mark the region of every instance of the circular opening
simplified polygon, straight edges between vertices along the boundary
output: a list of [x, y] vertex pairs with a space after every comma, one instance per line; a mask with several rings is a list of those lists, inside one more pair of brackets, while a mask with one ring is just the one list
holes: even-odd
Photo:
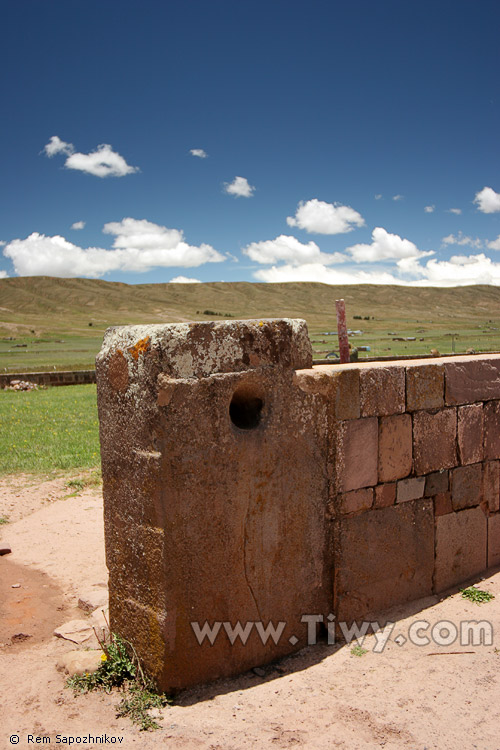
[[237, 390], [233, 395], [229, 408], [229, 412], [232, 423], [241, 430], [248, 430], [256, 428], [261, 421], [262, 411], [264, 403], [262, 399], [254, 390], [247, 387], [244, 387]]

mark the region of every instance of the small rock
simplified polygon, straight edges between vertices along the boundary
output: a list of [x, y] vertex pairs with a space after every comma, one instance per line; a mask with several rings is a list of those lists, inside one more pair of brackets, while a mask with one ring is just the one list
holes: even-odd
[[108, 591], [104, 588], [93, 588], [83, 593], [79, 598], [78, 603], [78, 607], [84, 611], [89, 613], [93, 612], [97, 609], [107, 609], [108, 605]]
[[75, 675], [82, 675], [86, 673], [94, 673], [102, 663], [102, 658], [103, 652], [100, 650], [91, 650], [87, 651], [81, 650], [76, 650], [68, 652], [62, 656], [57, 664], [57, 670], [68, 673], [70, 676]]
[[21, 584], [19, 583], [15, 583], [17, 584], [13, 584], [11, 587], [16, 589], [21, 587]]
[[256, 667], [251, 670], [259, 677], [264, 677], [266, 674], [265, 670], [259, 667]]
[[86, 643], [95, 637], [91, 621], [87, 620], [73, 620], [55, 629], [53, 632], [54, 636], [80, 644]]
[[12, 551], [11, 547], [6, 543], [4, 542], [0, 542], [0, 556], [8, 554], [10, 554]]

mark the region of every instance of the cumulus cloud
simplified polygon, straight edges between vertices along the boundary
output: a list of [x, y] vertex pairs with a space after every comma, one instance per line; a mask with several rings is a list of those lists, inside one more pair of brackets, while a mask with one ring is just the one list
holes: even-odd
[[288, 226], [298, 227], [310, 233], [326, 234], [330, 235], [350, 232], [356, 227], [364, 226], [365, 222], [362, 216], [356, 211], [350, 207], [336, 203], [332, 204], [315, 199], [305, 202], [301, 201], [298, 206], [294, 217], [287, 217]]
[[397, 194], [392, 197], [393, 202], [394, 201], [400, 201], [404, 199], [404, 196], [400, 194]]
[[252, 197], [256, 187], [250, 185], [247, 179], [240, 176], [236, 176], [232, 183], [225, 183], [225, 192], [231, 195], [238, 197]]
[[62, 277], [83, 277], [97, 278], [111, 271], [145, 272], [155, 267], [194, 267], [209, 262], [222, 262], [225, 257], [209, 245], [192, 246], [186, 243], [182, 231], [165, 227], [145, 220], [126, 218], [119, 222], [110, 222], [104, 226], [103, 231], [115, 236], [112, 250], [92, 247], [84, 249], [70, 242], [61, 236], [47, 236], [35, 232], [25, 239], [15, 239], [5, 246], [2, 254], [12, 260], [16, 273], [21, 276], [32, 275], [48, 275]]
[[344, 262], [347, 257], [339, 253], [330, 254], [321, 252], [317, 244], [312, 241], [305, 245], [292, 236], [281, 235], [272, 240], [251, 243], [241, 251], [255, 262], [263, 264], [270, 264], [282, 261], [294, 266], [317, 262], [327, 265]]
[[181, 275], [171, 279], [169, 283], [178, 283], [187, 284], [198, 283], [202, 283], [199, 279], [191, 278], [184, 276]]
[[85, 226], [85, 222], [83, 221], [77, 221], [71, 225], [71, 229], [76, 230], [82, 230]]
[[487, 247], [490, 249], [496, 250], [500, 250], [500, 235], [499, 235], [496, 240], [491, 241], [487, 243]]
[[444, 245], [456, 245], [469, 246], [475, 248], [481, 248], [483, 244], [482, 240], [478, 238], [474, 239], [472, 237], [465, 235], [460, 231], [456, 236], [451, 234], [441, 239]]
[[57, 136], [52, 136], [48, 144], [45, 145], [44, 150], [47, 156], [52, 157], [57, 154], [62, 153], [67, 156], [65, 163], [65, 168], [81, 171], [101, 178], [111, 176], [121, 177], [139, 171], [138, 167], [134, 167], [127, 164], [126, 160], [118, 153], [113, 150], [111, 145], [107, 144], [101, 144], [93, 151], [87, 154], [75, 152], [73, 144], [64, 142]]
[[456, 215], [460, 215], [462, 214], [462, 210], [458, 208], [450, 208], [448, 212]]
[[202, 159], [207, 158], [208, 154], [202, 149], [195, 148], [190, 150], [190, 154], [195, 157], [201, 158]]
[[350, 254], [356, 263], [367, 262], [374, 262], [384, 260], [396, 260], [406, 258], [421, 258], [427, 255], [433, 255], [432, 251], [425, 252], [418, 249], [416, 245], [409, 240], [402, 238], [398, 235], [388, 233], [383, 227], [376, 227], [372, 233], [372, 244], [358, 244], [347, 248], [345, 252]]
[[500, 212], [500, 194], [495, 192], [491, 187], [484, 187], [481, 191], [477, 192], [473, 201], [478, 206], [478, 210], [486, 214]]
[[427, 213], [433, 213], [435, 210], [435, 205], [429, 205], [424, 207], [424, 211]]

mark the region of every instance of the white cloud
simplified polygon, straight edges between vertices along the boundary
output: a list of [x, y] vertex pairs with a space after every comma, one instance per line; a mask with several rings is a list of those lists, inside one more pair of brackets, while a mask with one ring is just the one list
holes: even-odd
[[429, 205], [424, 207], [424, 211], [427, 213], [433, 213], [435, 210], [435, 205]]
[[487, 247], [490, 249], [496, 250], [500, 250], [500, 235], [499, 235], [496, 240], [491, 241], [487, 243]]
[[6, 241], [0, 241], [0, 247], [2, 247], [6, 245], [7, 244]]
[[297, 266], [289, 264], [278, 267], [274, 266], [267, 269], [260, 269], [253, 274], [254, 278], [260, 281], [271, 283], [307, 281], [317, 282], [335, 285], [367, 283], [378, 284], [393, 284], [402, 283], [389, 273], [381, 272], [371, 272], [349, 269], [341, 269], [327, 267], [319, 262]]
[[482, 253], [471, 256], [453, 256], [447, 261], [438, 261], [434, 259], [429, 260], [422, 270], [425, 280], [419, 283], [420, 285], [445, 286], [458, 286], [474, 284], [488, 284], [500, 286], [500, 263], [495, 263], [488, 257]]
[[0, 272], [0, 279], [7, 278], [8, 278], [8, 273], [2, 270]]
[[400, 201], [404, 199], [404, 196], [400, 194], [396, 194], [398, 195], [394, 195], [392, 198], [393, 201]]
[[74, 152], [74, 148], [73, 144], [62, 141], [58, 136], [51, 136], [49, 143], [45, 144], [44, 150], [46, 154], [49, 158], [59, 153], [63, 153], [69, 156]]
[[419, 250], [414, 243], [395, 234], [391, 234], [381, 227], [376, 227], [372, 233], [372, 242], [370, 245], [366, 244], [358, 244], [350, 247], [345, 250], [346, 253], [350, 253], [356, 263], [367, 262], [373, 262], [392, 259], [395, 260], [405, 258], [419, 258], [429, 255], [433, 255], [432, 251], [425, 252]]
[[382, 199], [382, 194], [377, 194], [374, 196], [375, 200], [379, 200]]
[[130, 166], [122, 156], [113, 150], [111, 145], [105, 144], [99, 145], [96, 150], [87, 154], [75, 152], [73, 144], [67, 143], [63, 141], [57, 136], [52, 136], [48, 144], [45, 145], [44, 150], [47, 156], [52, 157], [60, 152], [67, 156], [65, 163], [65, 168], [81, 171], [102, 178], [110, 176], [121, 177], [139, 171], [137, 167]]
[[200, 149], [194, 148], [196, 149], [191, 149], [190, 152], [191, 155], [202, 159], [207, 158], [208, 154], [203, 150], [205, 149]]
[[255, 262], [263, 264], [270, 264], [283, 261], [293, 266], [314, 263], [321, 263], [327, 265], [344, 262], [347, 257], [339, 253], [330, 254], [321, 252], [317, 244], [312, 241], [306, 244], [301, 243], [298, 239], [292, 236], [281, 235], [272, 240], [251, 243], [241, 251]]
[[256, 187], [250, 185], [247, 179], [240, 176], [236, 176], [232, 183], [225, 183], [225, 192], [229, 194], [234, 195], [238, 197], [252, 197]]
[[48, 275], [62, 277], [83, 277], [97, 278], [110, 271], [122, 271], [143, 272], [155, 267], [194, 267], [209, 262], [221, 262], [225, 257], [209, 245], [191, 246], [186, 243], [181, 231], [164, 227], [145, 220], [127, 218], [119, 222], [110, 222], [104, 226], [103, 232], [115, 235], [112, 250], [100, 248], [80, 248], [61, 236], [49, 237], [35, 232], [25, 239], [16, 239], [7, 244], [3, 251], [4, 255], [12, 260], [17, 274], [21, 276], [32, 275]]
[[336, 203], [332, 204], [315, 199], [305, 202], [301, 201], [298, 206], [294, 217], [287, 217], [288, 226], [296, 226], [310, 233], [326, 234], [330, 235], [350, 232], [356, 227], [364, 226], [365, 222], [362, 216], [356, 211], [350, 207]]
[[82, 230], [85, 226], [85, 222], [83, 221], [77, 221], [71, 225], [71, 229], [76, 230]]
[[469, 246], [475, 248], [481, 248], [483, 244], [482, 240], [478, 238], [474, 239], [469, 236], [464, 235], [460, 230], [457, 235], [450, 234], [442, 239], [443, 244], [448, 245], [456, 245]]
[[489, 214], [490, 213], [500, 212], [500, 194], [495, 192], [491, 187], [485, 187], [475, 195], [473, 202], [477, 204], [479, 211]]
[[450, 208], [448, 212], [456, 215], [460, 215], [462, 214], [462, 210], [458, 208]]
[[199, 284], [197, 283], [202, 283], [199, 279], [191, 278], [184, 276], [181, 275], [171, 279], [169, 283], [175, 283], [190, 284], [194, 283]]

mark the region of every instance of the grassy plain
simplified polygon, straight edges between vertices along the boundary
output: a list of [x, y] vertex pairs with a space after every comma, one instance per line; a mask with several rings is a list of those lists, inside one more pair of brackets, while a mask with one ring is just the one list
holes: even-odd
[[0, 474], [10, 474], [18, 472], [50, 473], [56, 471], [97, 468], [100, 464], [96, 394], [96, 385], [78, 385], [69, 387], [50, 388], [46, 390], [22, 391], [0, 391]]
[[[323, 335], [336, 330], [335, 300], [342, 297], [346, 302], [348, 327], [363, 332], [352, 336], [352, 345], [371, 346], [369, 356], [427, 354], [434, 348], [442, 353], [463, 352], [470, 348], [479, 351], [500, 351], [500, 287], [476, 286], [447, 289], [368, 285], [358, 285], [339, 287], [315, 283], [252, 284], [247, 283], [169, 284], [129, 285], [98, 280], [42, 277], [0, 279], [0, 371], [19, 372], [53, 369], [81, 369], [92, 368], [106, 328], [113, 325], [211, 320], [231, 318], [300, 317], [307, 320], [315, 357], [320, 359], [337, 347], [337, 335]], [[415, 341], [395, 341], [410, 337]]]

